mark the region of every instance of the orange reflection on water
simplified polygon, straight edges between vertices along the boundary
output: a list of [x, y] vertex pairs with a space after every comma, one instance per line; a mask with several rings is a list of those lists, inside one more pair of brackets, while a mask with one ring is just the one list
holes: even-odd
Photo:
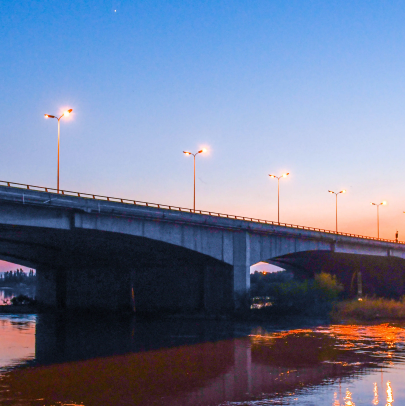
[[[2, 385], [26, 400], [45, 399], [40, 405], [54, 405], [58, 402], [83, 402], [86, 406], [113, 405], [127, 406], [142, 405], [187, 406], [223, 404], [223, 402], [246, 402], [282, 394], [289, 394], [306, 387], [312, 387], [328, 382], [354, 375], [387, 361], [387, 347], [395, 355], [396, 343], [405, 342], [405, 330], [387, 325], [374, 326], [334, 326], [311, 329], [298, 329], [280, 332], [268, 332], [263, 329], [255, 329], [249, 337], [193, 344], [120, 355], [107, 354], [97, 358], [69, 361], [61, 358], [57, 363], [16, 369], [3, 375]], [[333, 406], [356, 406], [353, 397], [358, 404], [364, 395], [351, 388], [343, 396], [339, 385], [339, 393], [334, 392]], [[76, 341], [72, 335], [61, 336], [55, 349], [63, 353], [74, 349], [74, 345], [83, 346], [84, 341]], [[38, 334], [37, 348], [46, 351], [49, 346], [48, 334]], [[374, 405], [378, 404], [378, 386], [371, 381], [366, 394], [369, 400], [373, 389]], [[29, 324], [13, 326], [11, 336], [17, 333], [13, 330], [30, 331], [33, 339], [33, 329]], [[387, 382], [387, 406], [392, 406], [393, 398], [391, 383]], [[127, 332], [133, 339], [136, 329], [132, 328]], [[380, 396], [384, 391], [384, 386], [380, 386]], [[41, 345], [40, 337], [45, 338]], [[381, 355], [375, 359], [376, 352]], [[397, 403], [401, 394], [397, 394]], [[396, 350], [401, 351], [401, 344]]]
[[388, 380], [387, 385], [387, 401], [386, 406], [392, 406], [392, 402], [394, 401], [393, 397], [393, 393], [390, 380], [389, 382]]
[[378, 386], [376, 382], [372, 385], [374, 386], [373, 389], [374, 398], [373, 399], [373, 405], [378, 405], [379, 401], [378, 396]]
[[355, 406], [355, 404], [352, 400], [352, 393], [348, 390], [346, 390], [346, 395], [344, 399], [345, 401], [345, 406]]
[[384, 324], [367, 326], [351, 325], [334, 325], [329, 328], [330, 334], [335, 336], [340, 339], [345, 340], [349, 342], [356, 341], [360, 339], [368, 338], [378, 342], [385, 343], [390, 348], [394, 348], [397, 343], [405, 341], [405, 330], [402, 328], [390, 325], [387, 323]]
[[383, 324], [366, 326], [358, 325], [335, 325], [329, 326], [325, 329], [321, 328], [313, 330], [311, 329], [302, 329], [290, 330], [276, 333], [272, 332], [267, 332], [260, 328], [251, 334], [252, 341], [259, 340], [264, 337], [268, 337], [270, 339], [289, 337], [295, 334], [313, 334], [314, 332], [325, 333], [327, 334], [345, 341], [348, 348], [355, 346], [354, 341], [356, 342], [360, 339], [368, 338], [374, 342], [385, 343], [390, 348], [395, 348], [395, 345], [400, 342], [405, 342], [405, 332], [404, 328], [393, 326], [387, 323]]
[[5, 366], [13, 364], [18, 360], [30, 358], [34, 358], [35, 338], [35, 319], [31, 318], [14, 320], [9, 318], [0, 318], [0, 338], [1, 342], [0, 349], [0, 365]]
[[333, 406], [340, 406], [340, 402], [338, 398], [337, 392], [334, 392], [334, 399]]

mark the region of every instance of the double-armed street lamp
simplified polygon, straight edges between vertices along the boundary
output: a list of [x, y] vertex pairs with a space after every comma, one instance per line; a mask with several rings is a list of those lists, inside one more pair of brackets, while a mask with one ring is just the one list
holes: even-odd
[[328, 190], [329, 193], [337, 195], [336, 196], [336, 232], [338, 232], [338, 223], [337, 206], [337, 196], [342, 193], [346, 193], [346, 190], [343, 189], [342, 191], [338, 192], [334, 192], [330, 190]]
[[53, 115], [45, 114], [45, 118], [54, 118], [58, 120], [58, 155], [57, 174], [57, 193], [59, 193], [59, 161], [60, 141], [60, 119], [63, 117], [68, 117], [73, 110], [74, 109], [69, 109], [63, 113], [58, 119], [58, 117]]
[[379, 239], [379, 206], [384, 205], [385, 205], [388, 203], [385, 201], [382, 202], [377, 204], [378, 203], [372, 203], [372, 202], [369, 204], [377, 206], [377, 235]]
[[189, 155], [193, 155], [194, 159], [194, 187], [193, 204], [193, 212], [195, 212], [195, 184], [196, 186], [195, 179], [196, 167], [195, 160], [197, 155], [201, 153], [208, 151], [204, 148], [195, 153], [192, 153], [188, 151], [183, 151], [184, 154]]
[[290, 173], [285, 173], [278, 177], [274, 175], [269, 174], [269, 177], [272, 178], [276, 178], [278, 181], [278, 224], [280, 224], [279, 213], [280, 204], [279, 203], [280, 192], [279, 185], [280, 178], [284, 178], [288, 176], [289, 174]]

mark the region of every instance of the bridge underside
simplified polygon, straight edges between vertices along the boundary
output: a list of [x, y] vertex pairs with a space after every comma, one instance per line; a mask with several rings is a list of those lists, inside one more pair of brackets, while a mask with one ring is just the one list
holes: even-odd
[[362, 274], [363, 288], [364, 294], [370, 296], [374, 295], [398, 298], [405, 295], [405, 260], [397, 257], [353, 254], [339, 253], [327, 251], [305, 251], [282, 256], [265, 261], [267, 262], [276, 265], [294, 273], [298, 278], [312, 278], [316, 273], [325, 272], [335, 275], [345, 288], [345, 292], [350, 292], [354, 295], [357, 285], [354, 277], [359, 270]]
[[66, 230], [43, 229], [36, 227], [0, 226], [0, 259], [36, 268], [38, 280], [37, 298], [42, 304], [64, 308], [75, 308], [134, 309], [138, 312], [220, 312], [232, 310], [234, 306], [232, 266], [204, 255], [173, 245], [144, 238], [121, 234], [78, 229]]
[[[240, 232], [232, 232], [234, 266], [184, 247], [148, 238], [123, 233], [80, 228], [60, 229], [25, 226], [1, 225], [0, 230], [0, 259], [36, 268], [38, 277], [37, 299], [45, 305], [70, 308], [134, 309], [138, 312], [221, 312], [233, 310], [237, 304], [235, 292], [243, 291], [247, 293], [249, 288], [249, 263], [248, 254], [250, 250], [246, 235]], [[336, 274], [349, 292], [353, 287], [353, 276], [356, 271], [362, 271], [365, 295], [380, 294], [397, 297], [404, 294], [405, 260], [395, 257], [390, 257], [340, 253], [325, 251], [315, 246], [315, 250], [298, 252], [273, 258], [266, 261], [293, 271], [299, 277], [312, 277], [315, 273], [323, 271]], [[289, 237], [285, 242], [284, 252], [298, 249], [297, 240]], [[268, 252], [279, 243], [276, 237], [273, 241], [269, 238], [263, 246]], [[235, 277], [237, 266], [239, 280], [248, 279], [239, 291]], [[318, 247], [330, 246], [329, 242]]]

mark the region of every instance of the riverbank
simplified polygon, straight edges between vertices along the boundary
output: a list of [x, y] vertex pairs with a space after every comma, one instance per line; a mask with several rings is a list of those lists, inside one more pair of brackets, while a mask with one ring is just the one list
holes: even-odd
[[[344, 324], [351, 323], [355, 324], [373, 322], [405, 321], [405, 298], [399, 301], [381, 298], [366, 298], [361, 301], [355, 300], [337, 302], [328, 316], [326, 311], [324, 315], [318, 314], [295, 314], [291, 312], [285, 313], [270, 308], [254, 309], [244, 312], [238, 312], [231, 314], [206, 314], [202, 313], [194, 314], [142, 314], [136, 315], [142, 319], [192, 319], [225, 320], [263, 322], [277, 322], [289, 320], [295, 320], [299, 318], [311, 320], [313, 325], [315, 319], [319, 325], [333, 323]], [[56, 310], [35, 305], [24, 305], [6, 305], [0, 306], [0, 314], [21, 314], [52, 313]], [[80, 313], [92, 313], [89, 309]], [[128, 312], [119, 312], [122, 313], [128, 314]], [[76, 309], [73, 313], [78, 313]]]
[[0, 308], [0, 314], [32, 314], [39, 313], [39, 309], [35, 306], [21, 305], [1, 305]]
[[330, 315], [332, 322], [345, 322], [349, 321], [358, 322], [388, 321], [405, 321], [405, 297], [400, 301], [390, 299], [378, 298], [366, 298], [362, 300], [354, 300], [339, 302], [335, 305]]

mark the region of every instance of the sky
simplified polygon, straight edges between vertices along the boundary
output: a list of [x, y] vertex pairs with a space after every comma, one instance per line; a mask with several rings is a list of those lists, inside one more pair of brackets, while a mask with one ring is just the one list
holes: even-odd
[[335, 230], [335, 197], [327, 192], [346, 189], [347, 193], [338, 197], [339, 231], [371, 236], [377, 236], [377, 209], [369, 203], [388, 201], [380, 210], [380, 237], [393, 239], [398, 229], [400, 239], [405, 240], [405, 191], [403, 187], [405, 72], [405, 3], [401, 1], [353, 0], [318, 1], [286, 0], [214, 1], [156, 0], [18, 1], [0, 0], [0, 136], [3, 141], [0, 150], [1, 180], [56, 188], [57, 158], [57, 120], [44, 119], [44, 114], [61, 115], [66, 108], [73, 108], [71, 116], [61, 119], [60, 185], [64, 189], [187, 207], [193, 205], [193, 161], [181, 151], [207, 148], [208, 153], [196, 156], [196, 208], [277, 221], [277, 180], [269, 178], [269, 174], [291, 173], [280, 181], [280, 222]]

